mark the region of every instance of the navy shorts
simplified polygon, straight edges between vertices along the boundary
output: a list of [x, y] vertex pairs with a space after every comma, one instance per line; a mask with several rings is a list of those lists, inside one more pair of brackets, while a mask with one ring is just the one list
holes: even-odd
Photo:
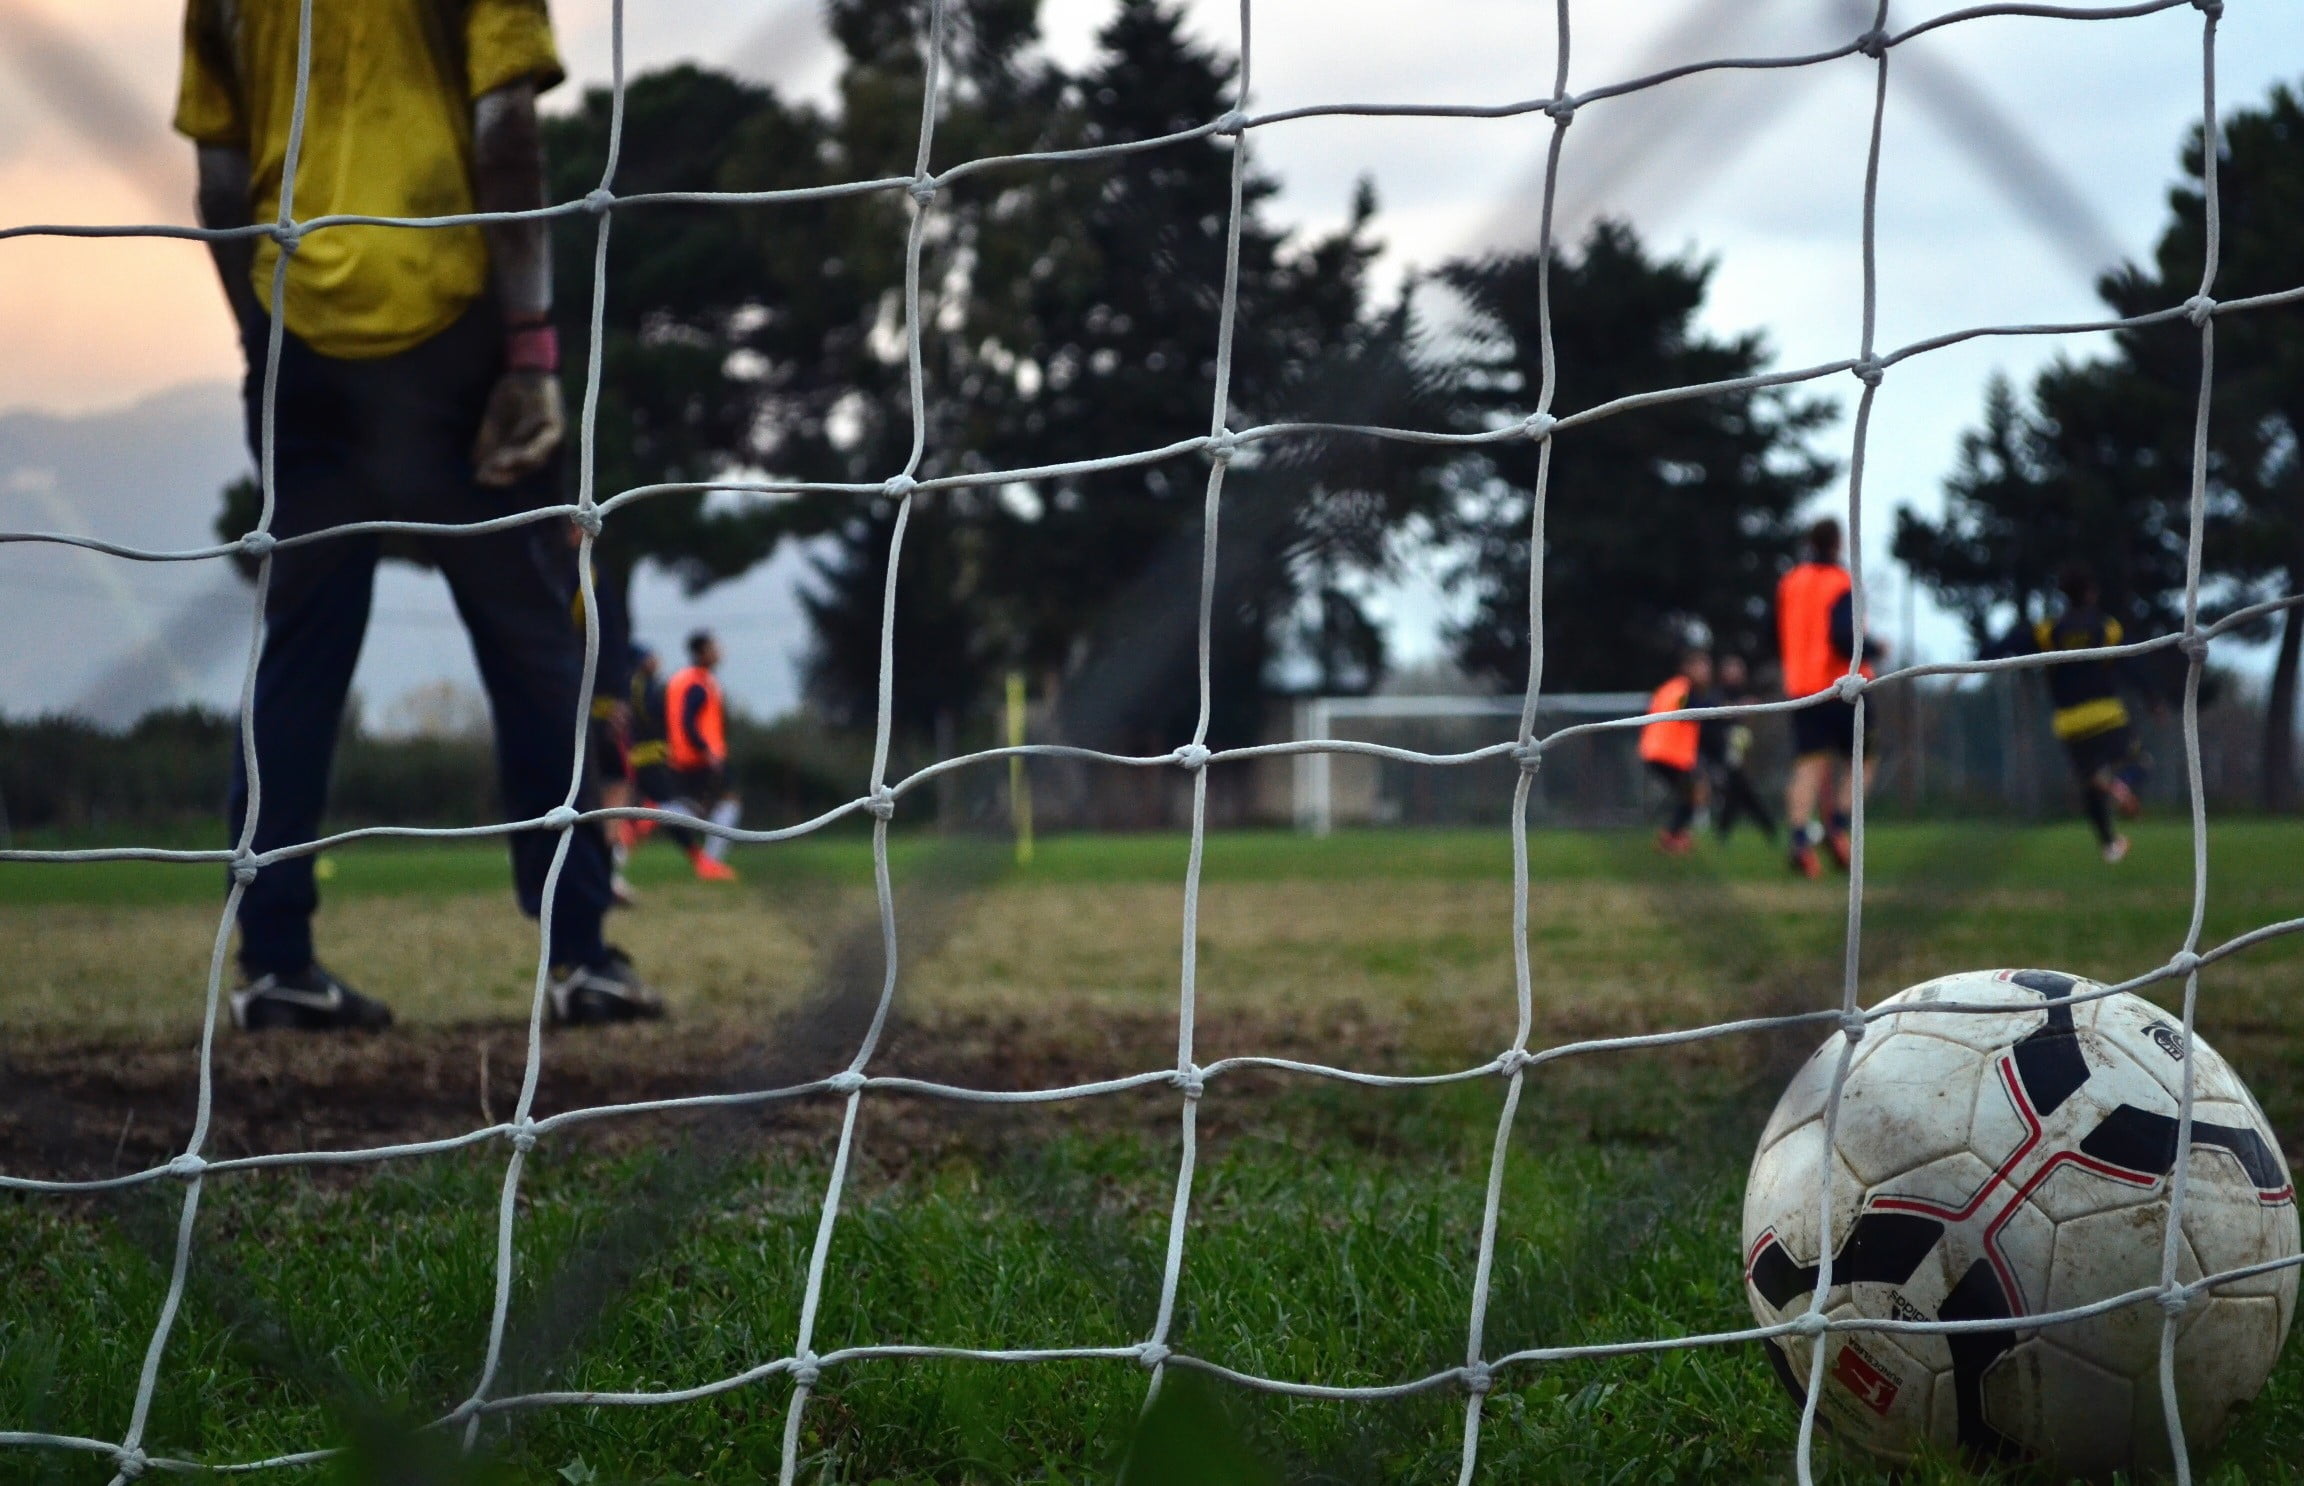
[[[1824, 752], [1847, 757], [1853, 748], [1855, 732], [1855, 704], [1831, 697], [1810, 704], [1792, 713], [1793, 752], [1796, 758]], [[1878, 717], [1876, 712], [1867, 719], [1865, 753], [1868, 758], [1878, 752]]]

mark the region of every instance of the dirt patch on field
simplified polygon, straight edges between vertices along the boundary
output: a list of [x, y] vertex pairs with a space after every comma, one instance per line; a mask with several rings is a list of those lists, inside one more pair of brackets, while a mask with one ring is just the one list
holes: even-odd
[[[211, 1159], [304, 1150], [351, 1150], [448, 1137], [507, 1121], [516, 1108], [526, 1061], [525, 1027], [503, 1023], [405, 1027], [380, 1036], [221, 1035], [215, 1051]], [[35, 1045], [15, 1050], [0, 1067], [0, 1171], [22, 1176], [89, 1180], [165, 1163], [189, 1140], [198, 1091], [196, 1054], [187, 1047], [111, 1041]], [[852, 1029], [789, 1018], [773, 1032], [698, 1021], [547, 1035], [534, 1116], [639, 1101], [779, 1087], [838, 1072], [854, 1049], [827, 1046]], [[893, 1023], [870, 1071], [983, 1090], [1050, 1089], [1139, 1073], [1174, 1063], [1174, 1016], [1057, 1007], [1047, 1015], [940, 1013]], [[1312, 1016], [1212, 1017], [1200, 1027], [1202, 1059], [1254, 1051], [1384, 1073], [1411, 1065], [1400, 1023], [1344, 1006]], [[612, 1147], [663, 1141], [667, 1125], [716, 1118], [774, 1137], [808, 1138], [837, 1126], [839, 1098], [825, 1094], [719, 1115], [627, 1115], [581, 1124], [556, 1137]], [[950, 1100], [888, 1091], [869, 1100], [875, 1140], [925, 1154], [995, 1118]], [[1175, 1091], [1159, 1086], [1135, 1094], [1034, 1107], [1030, 1118], [1173, 1122]], [[1271, 1084], [1273, 1075], [1230, 1077], [1210, 1113]]]

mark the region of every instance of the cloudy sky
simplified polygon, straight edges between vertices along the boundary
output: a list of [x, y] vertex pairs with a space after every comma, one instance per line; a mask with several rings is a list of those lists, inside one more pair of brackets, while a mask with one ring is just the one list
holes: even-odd
[[[2150, 248], [2181, 140], [2200, 110], [2199, 13], [2186, 7], [2118, 23], [1996, 19], [1948, 27], [1894, 53], [1880, 205], [1880, 340], [1884, 348], [1959, 326], [2093, 316], [2092, 272]], [[198, 541], [221, 483], [241, 465], [229, 391], [238, 358], [203, 251], [185, 243], [18, 239], [0, 248], [0, 527], [65, 526], [143, 540]], [[1860, 192], [1872, 69], [1855, 57], [1817, 68], [1693, 79], [1584, 110], [1569, 133], [1561, 195], [1570, 217], [1627, 215], [1653, 243], [1718, 262], [1708, 320], [1723, 332], [1762, 327], [1787, 365], [1851, 355], [1858, 341]], [[175, 82], [179, 0], [0, 0], [0, 222], [189, 221], [190, 152], [163, 130]], [[0, 603], [41, 642], [0, 659], [0, 711], [127, 707], [157, 696], [230, 696], [229, 584], [215, 571], [122, 572], [117, 563], [20, 547], [0, 552]], [[1277, 214], [1315, 230], [1339, 220], [1360, 177], [1376, 183], [1392, 273], [1528, 237], [1547, 120], [1307, 120], [1257, 133], [1257, 160], [1284, 183]], [[1551, 6], [1529, 0], [1443, 0], [1407, 7], [1356, 0], [1256, 0], [1253, 61], [1258, 110], [1321, 102], [1497, 102], [1546, 94], [1556, 60]], [[1864, 28], [1866, 7], [1830, 0], [1584, 0], [1576, 13], [1570, 86], [1586, 87], [1704, 56], [1790, 52], [1833, 43]], [[2053, 354], [2090, 354], [2084, 339], [1990, 342], [1921, 358], [1891, 374], [1876, 411], [1866, 526], [1882, 538], [1896, 505], [1929, 507], [1992, 370], [2023, 377]], [[821, 95], [834, 65], [809, 0], [628, 0], [626, 59], [634, 71], [689, 57]], [[739, 699], [764, 712], [789, 703], [798, 630], [789, 558], [691, 605], [663, 584], [642, 591], [642, 623], [661, 641], [702, 619], [730, 631]], [[387, 581], [359, 684], [377, 711], [424, 684], [471, 674], [437, 581], [400, 572]], [[2304, 8], [2279, 0], [2232, 0], [2221, 27], [2220, 94], [2227, 109], [2253, 101], [2304, 65]], [[608, 0], [556, 0], [554, 12], [576, 84], [605, 80], [609, 61]], [[1109, 0], [1047, 0], [1047, 46], [1071, 61], [1088, 56]], [[1412, 576], [1388, 597], [1403, 654], [1427, 650], [1442, 597]], [[1229, 48], [1240, 34], [1235, 5], [1192, 0], [1193, 25]], [[1957, 636], [1921, 605], [1920, 648], [1945, 654]], [[1891, 641], [1901, 629], [1892, 576], [1886, 617]], [[1941, 9], [1898, 3], [1897, 25]]]

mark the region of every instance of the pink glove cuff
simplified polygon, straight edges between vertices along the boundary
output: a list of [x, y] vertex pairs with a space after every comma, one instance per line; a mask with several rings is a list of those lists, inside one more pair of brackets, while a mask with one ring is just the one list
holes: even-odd
[[512, 329], [507, 333], [505, 365], [506, 371], [553, 373], [558, 371], [560, 358], [556, 327], [546, 324]]

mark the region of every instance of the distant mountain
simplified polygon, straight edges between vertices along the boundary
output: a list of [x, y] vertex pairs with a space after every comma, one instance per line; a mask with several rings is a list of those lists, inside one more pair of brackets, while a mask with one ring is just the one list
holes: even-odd
[[[0, 716], [70, 711], [110, 726], [125, 725], [154, 707], [187, 703], [229, 708], [237, 700], [252, 617], [251, 591], [224, 560], [148, 564], [51, 544], [0, 542]], [[0, 532], [64, 532], [145, 547], [179, 549], [210, 544], [220, 488], [252, 467], [242, 441], [238, 387], [218, 382], [183, 386], [114, 410], [75, 416], [23, 411], [0, 412]], [[670, 653], [690, 627], [718, 628], [730, 655], [724, 675], [734, 702], [757, 715], [774, 715], [797, 701], [797, 659], [807, 636], [795, 593], [806, 564], [789, 549], [750, 574], [691, 599], [666, 575], [644, 568], [633, 593], [641, 636]], [[373, 721], [387, 722], [444, 685], [476, 693], [477, 678], [445, 587], [435, 573], [389, 563], [379, 575], [371, 630], [355, 680]]]
[[[154, 706], [193, 701], [224, 704], [234, 695], [249, 618], [248, 589], [222, 561], [154, 565], [39, 542], [0, 544], [0, 548], [0, 713], [19, 716], [70, 709], [109, 724], [126, 722]], [[26, 411], [0, 412], [0, 532], [60, 532], [149, 547], [178, 548], [207, 544], [221, 486], [248, 468], [236, 386], [216, 381], [177, 387], [114, 410], [72, 416]]]

